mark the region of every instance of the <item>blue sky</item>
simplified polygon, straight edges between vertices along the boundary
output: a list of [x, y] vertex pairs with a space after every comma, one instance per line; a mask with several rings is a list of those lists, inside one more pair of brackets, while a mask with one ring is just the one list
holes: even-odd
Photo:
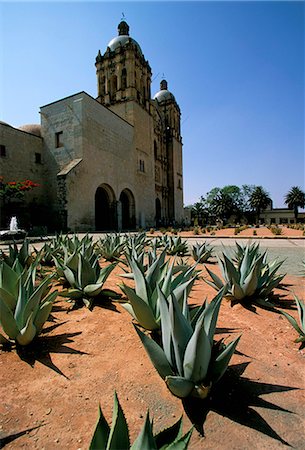
[[283, 197], [293, 185], [304, 186], [304, 3], [291, 1], [271, 2], [260, 1], [252, 2], [173, 2], [1, 2], [0, 7], [0, 57], [2, 62], [0, 72], [0, 119], [14, 126], [39, 122], [39, 107], [82, 90], [96, 97], [95, 57], [99, 49], [104, 53], [108, 43], [117, 33], [117, 27], [123, 12], [130, 27], [130, 35], [137, 40], [153, 71], [152, 93], [158, 92], [163, 73], [181, 109], [184, 150], [184, 204], [193, 203], [215, 186], [251, 184], [262, 185], [270, 194], [276, 207], [284, 206]]

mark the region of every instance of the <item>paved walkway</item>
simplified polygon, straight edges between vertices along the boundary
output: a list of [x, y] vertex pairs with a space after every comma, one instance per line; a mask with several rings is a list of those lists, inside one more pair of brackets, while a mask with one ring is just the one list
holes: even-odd
[[[302, 274], [305, 270], [303, 261], [305, 261], [305, 240], [301, 239], [255, 239], [248, 238], [235, 240], [234, 238], [228, 238], [224, 239], [218, 238], [200, 238], [195, 240], [195, 242], [202, 242], [206, 241], [214, 247], [214, 255], [220, 255], [224, 248], [229, 252], [234, 250], [236, 241], [240, 244], [245, 244], [250, 241], [258, 242], [262, 250], [267, 250], [268, 260], [273, 260], [278, 257], [281, 260], [285, 260], [278, 272], [286, 273], [297, 276]], [[194, 244], [194, 239], [188, 240], [190, 245]]]
[[[220, 255], [224, 247], [229, 251], [234, 250], [236, 240], [240, 244], [245, 244], [250, 241], [259, 242], [261, 249], [268, 250], [268, 259], [271, 260], [278, 258], [281, 260], [285, 260], [280, 270], [283, 273], [298, 276], [304, 273], [305, 249], [305, 239], [299, 239], [290, 238], [280, 239], [268, 239], [238, 238], [238, 240], [233, 238], [209, 237], [192, 236], [191, 238], [182, 238], [187, 240], [190, 247], [197, 242], [201, 243], [205, 241], [211, 244], [214, 248], [214, 255]], [[93, 233], [94, 241], [98, 240], [105, 234]], [[38, 242], [33, 244], [38, 251], [44, 244], [44, 242]], [[8, 246], [4, 244], [0, 244], [0, 249], [6, 252]], [[80, 238], [86, 234], [80, 234]]]

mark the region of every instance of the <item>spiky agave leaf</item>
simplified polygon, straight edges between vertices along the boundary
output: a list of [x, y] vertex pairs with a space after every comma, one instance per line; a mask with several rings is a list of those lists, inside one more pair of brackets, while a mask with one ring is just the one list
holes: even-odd
[[122, 449], [129, 448], [130, 444], [129, 437], [128, 428], [124, 413], [119, 402], [116, 392], [114, 392], [114, 405], [113, 410], [112, 423], [109, 435], [107, 446], [107, 450], [113, 449]]
[[111, 428], [108, 424], [99, 405], [99, 416], [89, 448], [91, 450], [186, 450], [192, 434], [193, 427], [184, 435], [182, 435], [182, 417], [174, 424], [168, 428], [163, 430], [154, 436], [153, 433], [153, 423], [149, 417], [149, 413], [147, 410], [146, 418], [142, 428], [134, 443], [130, 446], [128, 427], [124, 414], [119, 402], [116, 392], [114, 394], [114, 404]]
[[167, 376], [165, 379], [166, 384], [169, 389], [172, 393], [174, 395], [177, 397], [182, 398], [188, 397], [192, 392], [195, 388], [195, 384], [193, 381], [181, 376]]
[[173, 394], [181, 398], [192, 395], [204, 398], [208, 395], [212, 385], [221, 377], [226, 369], [230, 359], [233, 354], [239, 338], [226, 346], [213, 341], [220, 306], [224, 289], [208, 304], [204, 303], [192, 318], [187, 308], [187, 303], [180, 309], [173, 294], [166, 299], [164, 295], [160, 290], [160, 308], [162, 339], [162, 349], [158, 344], [136, 328], [138, 334], [150, 358], [159, 374], [164, 380]]
[[99, 415], [95, 430], [89, 447], [89, 450], [106, 450], [108, 440], [110, 432], [110, 428], [102, 412], [100, 405], [99, 406]]
[[50, 293], [52, 275], [46, 278], [35, 288], [35, 270], [29, 269], [26, 277], [21, 274], [18, 280], [18, 289], [17, 298], [15, 302], [16, 307], [12, 310], [7, 304], [0, 293], [0, 322], [3, 329], [10, 339], [14, 340], [21, 345], [28, 345], [41, 330], [50, 313], [54, 301], [57, 295], [57, 291]]
[[[284, 261], [280, 261], [267, 262], [266, 252], [260, 254], [258, 245], [253, 246], [249, 245], [245, 247], [238, 246], [235, 261], [223, 253], [223, 258], [219, 259], [222, 274], [227, 286], [227, 291], [226, 295], [234, 301], [243, 301], [248, 299], [253, 302], [262, 304], [266, 302], [273, 289], [277, 287], [285, 275], [280, 275], [276, 276], [276, 272]], [[204, 280], [215, 289], [220, 289], [222, 281], [208, 269], [207, 270], [212, 280]]]
[[209, 375], [215, 384], [223, 376], [234, 353], [241, 336], [239, 336], [232, 341], [226, 346], [221, 350], [213, 362], [210, 366], [210, 371]]
[[178, 419], [179, 420], [169, 427], [162, 430], [158, 433], [155, 435], [155, 439], [156, 443], [158, 449], [162, 449], [169, 444], [167, 443], [170, 442], [174, 443], [173, 442], [181, 438], [182, 436], [182, 416]]
[[124, 284], [119, 286], [127, 297], [130, 305], [132, 305], [125, 308], [128, 312], [132, 311], [132, 316], [137, 318], [138, 323], [143, 327], [149, 330], [160, 329], [160, 298], [159, 290], [167, 297], [173, 292], [180, 306], [182, 306], [184, 296], [189, 294], [196, 278], [193, 274], [193, 268], [187, 270], [175, 277], [173, 275], [174, 262], [170, 264], [164, 262], [165, 258], [165, 252], [162, 252], [160, 255], [147, 270], [145, 274], [139, 264], [134, 258], [129, 258], [129, 264], [133, 272], [133, 276], [135, 283], [135, 289], [129, 287]]
[[1, 296], [1, 292], [0, 294], [0, 322], [4, 332], [7, 334], [10, 339], [14, 340], [18, 334], [19, 332], [12, 310], [7, 306], [6, 302], [2, 300]]
[[149, 356], [153, 364], [160, 376], [164, 379], [169, 376], [174, 375], [174, 373], [168, 361], [163, 349], [153, 340], [143, 333], [138, 327], [134, 325], [137, 333], [141, 340], [143, 345]]
[[305, 305], [295, 294], [294, 297], [297, 306], [299, 318], [299, 325], [295, 318], [286, 312], [282, 310], [279, 312], [286, 317], [289, 322], [297, 332], [300, 336], [294, 341], [297, 343], [305, 343]]
[[153, 434], [152, 428], [152, 424], [150, 421], [149, 417], [149, 413], [147, 411], [145, 422], [139, 435], [133, 444], [130, 450], [142, 450], [146, 449], [153, 450], [158, 450]]
[[27, 345], [32, 342], [32, 341], [36, 335], [37, 331], [36, 327], [33, 322], [34, 318], [34, 310], [29, 316], [25, 325], [20, 331], [16, 337], [16, 342], [17, 340], [18, 344], [23, 346]]
[[136, 319], [140, 325], [144, 328], [148, 330], [154, 330], [159, 329], [160, 326], [155, 317], [154, 312], [149, 304], [135, 293], [134, 290], [126, 285], [120, 287], [126, 296], [127, 296], [130, 303], [122, 304], [123, 307], [130, 313], [130, 305], [132, 309], [132, 314]]

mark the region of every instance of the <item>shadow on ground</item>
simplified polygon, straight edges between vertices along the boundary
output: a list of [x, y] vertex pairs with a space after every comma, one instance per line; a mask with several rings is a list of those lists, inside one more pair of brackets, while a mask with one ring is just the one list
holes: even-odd
[[204, 437], [204, 423], [209, 412], [213, 411], [233, 421], [258, 431], [286, 445], [290, 446], [290, 444], [280, 437], [259, 413], [252, 408], [259, 407], [290, 413], [292, 412], [265, 400], [259, 396], [277, 392], [283, 392], [299, 388], [257, 382], [241, 376], [246, 369], [249, 362], [231, 366], [212, 392], [210, 398], [206, 400], [202, 400], [193, 398], [187, 398], [183, 400], [183, 405], [186, 413], [193, 424], [199, 433]]
[[1, 436], [0, 441], [0, 449], [4, 448], [5, 446], [22, 436], [29, 433], [34, 430], [40, 428], [40, 427], [46, 425], [44, 424], [40, 424], [40, 425], [23, 430], [17, 433], [14, 433], [5, 437], [2, 438]]
[[20, 346], [16, 346], [16, 352], [20, 358], [32, 367], [34, 367], [36, 361], [38, 361], [60, 375], [68, 379], [64, 373], [52, 362], [51, 353], [58, 353], [82, 355], [88, 353], [77, 350], [66, 345], [74, 342], [72, 338], [81, 334], [81, 332], [67, 333], [49, 336], [45, 336], [45, 334], [52, 331], [65, 323], [65, 322], [52, 325], [42, 331], [41, 335], [36, 338], [32, 343], [24, 347]]

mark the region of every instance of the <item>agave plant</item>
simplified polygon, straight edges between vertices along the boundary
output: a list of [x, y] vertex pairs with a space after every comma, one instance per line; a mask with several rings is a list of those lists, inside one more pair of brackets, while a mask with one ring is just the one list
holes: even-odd
[[172, 426], [160, 432], [156, 435], [153, 434], [153, 424], [150, 420], [148, 411], [145, 422], [140, 433], [132, 445], [130, 443], [129, 432], [127, 422], [115, 391], [114, 396], [114, 404], [111, 428], [108, 424], [99, 405], [99, 418], [89, 448], [91, 450], [108, 450], [112, 449], [131, 450], [186, 450], [188, 446], [192, 433], [192, 428], [186, 434], [182, 435], [182, 417]]
[[[3, 330], [11, 340], [15, 340], [20, 345], [28, 345], [40, 332], [51, 311], [53, 303], [57, 296], [57, 291], [50, 292], [53, 275], [46, 277], [36, 288], [35, 284], [36, 266], [30, 266], [28, 270], [24, 271], [20, 274], [20, 270], [16, 272], [4, 262], [1, 264], [0, 280], [1, 278], [0, 297], [0, 322]], [[0, 334], [1, 341], [3, 342], [7, 339]]]
[[140, 233], [132, 234], [126, 234], [125, 237], [125, 247], [134, 248], [144, 250], [147, 245], [149, 245], [150, 241], [147, 237], [145, 232], [138, 232]]
[[36, 257], [41, 265], [49, 266], [53, 266], [54, 264], [53, 254], [53, 250], [49, 244], [47, 243], [45, 243], [43, 247], [39, 250], [37, 250], [34, 246], [34, 249]]
[[9, 255], [5, 254], [1, 249], [0, 252], [0, 258], [4, 261], [11, 267], [13, 266], [13, 265], [17, 258], [22, 267], [29, 267], [33, 261], [30, 250], [29, 243], [28, 239], [24, 239], [24, 240], [19, 250], [17, 244], [14, 242], [13, 244], [9, 244]]
[[235, 261], [224, 253], [222, 258], [218, 258], [221, 269], [224, 282], [215, 274], [206, 267], [206, 269], [213, 281], [205, 279], [207, 283], [217, 290], [221, 289], [226, 285], [226, 296], [235, 302], [240, 302], [249, 301], [259, 303], [268, 306], [268, 297], [271, 293], [273, 289], [277, 287], [286, 274], [276, 275], [277, 271], [283, 262], [275, 260], [271, 262], [267, 262], [267, 252], [260, 254], [258, 246], [249, 245], [244, 247], [242, 253], [242, 247], [238, 245], [238, 250], [235, 256]]
[[219, 310], [223, 294], [222, 289], [208, 305], [206, 301], [192, 317], [185, 297], [181, 308], [173, 294], [167, 299], [159, 289], [161, 319], [162, 341], [162, 347], [137, 328], [136, 330], [151, 360], [159, 374], [165, 381], [168, 388], [175, 396], [181, 398], [193, 396], [205, 399], [209, 394], [212, 387], [223, 375], [234, 352], [240, 336], [226, 345], [222, 341], [214, 342], [214, 336]]
[[74, 306], [82, 304], [82, 302], [90, 309], [92, 306], [94, 300], [99, 296], [118, 298], [119, 296], [116, 292], [107, 289], [103, 289], [104, 284], [112, 271], [116, 265], [116, 263], [111, 264], [101, 269], [99, 265], [97, 257], [92, 261], [81, 254], [73, 254], [68, 260], [65, 266], [61, 266], [60, 270], [61, 270], [67, 282], [71, 287], [60, 292], [60, 296], [67, 297], [73, 302]]
[[105, 238], [101, 238], [97, 244], [97, 248], [103, 258], [111, 262], [119, 259], [122, 255], [125, 243], [125, 239], [122, 235], [115, 233], [110, 234], [106, 234]]
[[207, 260], [211, 257], [213, 249], [212, 248], [208, 243], [204, 242], [200, 245], [197, 241], [196, 243], [192, 248], [192, 253], [193, 259], [199, 263], [203, 263], [208, 261]]
[[281, 310], [281, 314], [283, 314], [287, 319], [293, 327], [299, 334], [299, 337], [293, 342], [300, 343], [301, 343], [301, 347], [302, 349], [305, 345], [305, 304], [295, 295], [294, 294], [295, 301], [297, 306], [299, 318], [299, 325], [296, 319], [289, 314], [284, 311]]
[[174, 236], [164, 235], [162, 238], [165, 247], [168, 255], [174, 255], [183, 256], [187, 254], [188, 250], [187, 242], [182, 240], [180, 236]]
[[145, 273], [142, 264], [131, 258], [129, 261], [135, 283], [135, 289], [123, 284], [119, 286], [127, 297], [129, 302], [122, 305], [142, 327], [150, 331], [160, 329], [160, 317], [159, 294], [160, 288], [167, 298], [172, 292], [176, 296], [178, 303], [181, 303], [184, 295], [188, 295], [196, 279], [198, 274], [193, 267], [181, 271], [174, 277], [175, 269], [174, 264], [165, 263], [165, 250], [154, 260]]

